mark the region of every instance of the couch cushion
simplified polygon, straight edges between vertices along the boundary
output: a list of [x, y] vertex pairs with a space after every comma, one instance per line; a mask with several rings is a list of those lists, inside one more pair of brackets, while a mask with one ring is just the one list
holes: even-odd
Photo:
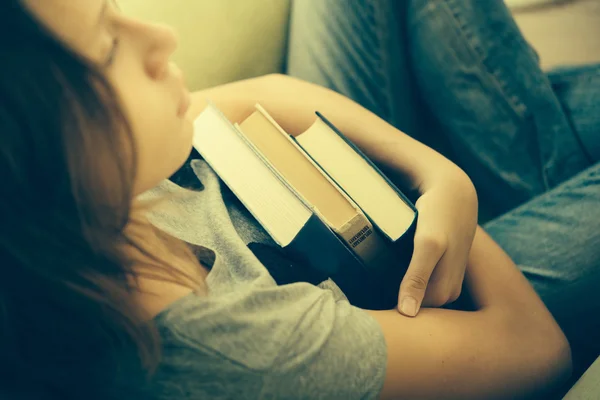
[[154, 0], [122, 0], [118, 3], [126, 14], [138, 16], [148, 20], [165, 23], [175, 27], [179, 34], [180, 45], [173, 58], [185, 72], [187, 82], [192, 90], [199, 89], [249, 77], [275, 72], [282, 72], [287, 37], [290, 0], [284, 0]]

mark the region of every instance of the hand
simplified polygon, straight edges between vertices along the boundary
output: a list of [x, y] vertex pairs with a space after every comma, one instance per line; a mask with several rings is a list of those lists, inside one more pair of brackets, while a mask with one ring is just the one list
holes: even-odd
[[406, 316], [416, 316], [422, 306], [431, 307], [438, 307], [456, 300], [460, 295], [466, 267], [466, 263], [477, 225], [477, 198], [474, 187], [466, 175], [460, 175], [460, 179], [447, 180], [440, 184], [434, 185], [423, 193], [416, 203], [419, 214], [415, 235], [413, 256], [400, 286], [398, 310]]

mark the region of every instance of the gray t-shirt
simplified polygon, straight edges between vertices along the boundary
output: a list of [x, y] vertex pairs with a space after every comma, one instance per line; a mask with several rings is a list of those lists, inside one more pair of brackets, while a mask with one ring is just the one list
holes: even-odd
[[145, 394], [158, 399], [376, 399], [383, 385], [387, 353], [380, 325], [367, 313], [351, 305], [333, 281], [328, 280], [317, 286], [306, 283], [296, 283], [278, 286], [267, 270], [246, 245], [251, 242], [275, 245], [244, 208], [226, 195], [217, 176], [203, 160], [194, 160], [191, 165], [205, 188], [200, 192], [184, 189], [168, 180], [146, 194], [149, 198], [168, 195], [170, 199], [151, 215], [151, 221], [166, 232], [191, 243], [212, 249], [216, 254], [216, 260], [207, 278], [208, 296], [189, 295], [175, 302], [154, 318], [163, 339], [163, 360]]

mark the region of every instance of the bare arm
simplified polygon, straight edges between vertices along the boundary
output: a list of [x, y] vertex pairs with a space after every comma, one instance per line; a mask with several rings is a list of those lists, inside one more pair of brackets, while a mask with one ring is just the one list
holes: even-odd
[[[379, 321], [387, 341], [388, 361], [385, 386], [382, 394], [383, 398], [448, 399], [514, 398], [546, 388], [570, 373], [570, 348], [560, 329], [526, 280], [508, 257], [482, 230], [478, 229], [468, 258], [467, 284], [479, 308], [475, 313], [440, 309], [425, 309], [415, 318], [407, 318], [394, 311], [368, 311]], [[477, 202], [471, 182], [458, 167], [433, 150], [409, 137], [354, 102], [329, 90], [282, 76], [269, 76], [229, 84], [195, 93], [189, 116], [194, 119], [206, 105], [205, 100], [212, 99], [231, 121], [241, 121], [253, 111], [255, 102], [261, 103], [290, 134], [302, 133], [314, 120], [314, 110], [320, 110], [371, 158], [408, 177], [408, 182], [422, 192], [432, 188], [439, 190], [447, 184], [452, 192], [463, 193], [462, 207], [473, 206]], [[440, 244], [430, 236], [415, 237], [415, 246], [434, 250]]]
[[369, 311], [382, 325], [388, 348], [388, 363], [382, 398], [439, 399], [512, 399], [523, 398], [551, 387], [569, 376], [571, 365], [570, 350], [567, 340], [553, 318], [528, 282], [509, 258], [482, 229], [478, 228], [470, 255], [467, 270], [467, 284], [479, 309], [476, 313], [439, 309], [424, 309], [415, 319], [406, 318], [393, 311]]
[[193, 120], [206, 105], [206, 99], [212, 100], [225, 114], [230, 120], [240, 122], [254, 111], [254, 104], [258, 102], [263, 105], [285, 130], [293, 135], [300, 134], [310, 126], [316, 118], [314, 111], [319, 110], [353, 142], [371, 158], [391, 171], [400, 172], [397, 178], [408, 178], [408, 184], [425, 192], [429, 187], [442, 182], [449, 185], [470, 186], [470, 181], [458, 167], [440, 154], [403, 133], [377, 116], [351, 100], [333, 91], [283, 75], [270, 75], [262, 77], [240, 81], [197, 92], [192, 95], [192, 105], [188, 114]]
[[[241, 121], [252, 112], [255, 103], [261, 103], [284, 129], [292, 134], [299, 134], [309, 127], [315, 120], [314, 110], [319, 110], [339, 128], [353, 142], [384, 169], [391, 178], [403, 182], [403, 187], [420, 196], [416, 204], [419, 211], [413, 256], [400, 286], [398, 308], [404, 315], [415, 316], [422, 306], [436, 307], [456, 300], [460, 293], [465, 273], [466, 262], [477, 222], [477, 197], [473, 185], [467, 176], [460, 168], [432, 149], [418, 142], [355, 102], [331, 90], [290, 77], [279, 75], [269, 75], [212, 88], [195, 94], [189, 117], [193, 118], [204, 108], [206, 98], [211, 98], [231, 121]], [[418, 243], [433, 243], [436, 252]]]

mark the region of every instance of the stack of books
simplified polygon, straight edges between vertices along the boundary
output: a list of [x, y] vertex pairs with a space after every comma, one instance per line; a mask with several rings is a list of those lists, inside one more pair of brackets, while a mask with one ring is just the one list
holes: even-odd
[[388, 308], [396, 305], [400, 281], [410, 260], [417, 213], [413, 204], [372, 162], [322, 115], [317, 112], [314, 124], [301, 134], [294, 137], [285, 132], [263, 107], [257, 104], [255, 112], [239, 124], [233, 124], [210, 102], [194, 123], [193, 146], [277, 244], [291, 256], [305, 265], [327, 275], [336, 282], [354, 305], [370, 308]]

